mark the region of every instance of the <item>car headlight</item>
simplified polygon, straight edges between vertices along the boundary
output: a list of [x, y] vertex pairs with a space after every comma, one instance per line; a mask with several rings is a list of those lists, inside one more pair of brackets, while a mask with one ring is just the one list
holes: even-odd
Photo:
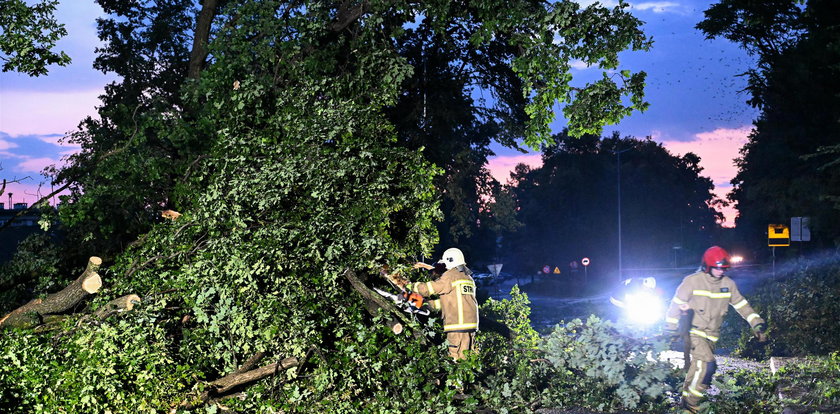
[[625, 300], [626, 305], [625, 312], [630, 320], [637, 323], [650, 324], [662, 319], [664, 314], [663, 309], [663, 305], [658, 297], [653, 294], [645, 292], [637, 292], [626, 295]]

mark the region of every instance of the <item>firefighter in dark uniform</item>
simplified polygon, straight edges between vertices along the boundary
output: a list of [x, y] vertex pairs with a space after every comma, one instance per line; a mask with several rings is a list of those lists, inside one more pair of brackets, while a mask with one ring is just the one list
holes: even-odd
[[717, 367], [714, 355], [715, 343], [719, 340], [720, 327], [730, 305], [750, 324], [759, 342], [766, 342], [765, 322], [753, 309], [739, 291], [735, 282], [724, 274], [730, 267], [730, 256], [722, 247], [712, 246], [704, 253], [700, 270], [684, 278], [678, 287], [666, 315], [666, 332], [675, 337], [678, 336], [677, 329], [681, 312], [689, 311], [693, 313], [690, 324], [690, 364], [682, 390], [682, 405], [689, 413], [696, 413], [700, 402], [711, 383], [712, 377]]
[[[438, 263], [445, 265], [446, 270], [438, 279], [428, 282], [417, 282], [411, 285], [413, 291], [427, 297], [434, 295], [439, 295], [439, 299], [431, 301], [432, 307], [442, 312], [444, 327], [449, 348], [449, 355], [456, 360], [465, 358], [465, 351], [474, 350], [475, 334], [478, 329], [478, 304], [476, 298], [476, 286], [471, 276], [472, 272], [467, 268], [462, 251], [456, 248], [450, 248], [444, 252], [443, 257]], [[418, 268], [434, 269], [434, 266], [423, 263], [416, 263], [413, 267]]]

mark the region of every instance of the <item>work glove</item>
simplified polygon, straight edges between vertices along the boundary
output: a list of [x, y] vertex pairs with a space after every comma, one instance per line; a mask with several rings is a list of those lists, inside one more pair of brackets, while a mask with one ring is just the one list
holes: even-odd
[[753, 332], [759, 343], [763, 343], [767, 341], [768, 337], [765, 331], [766, 330], [765, 325], [762, 323], [753, 327]]

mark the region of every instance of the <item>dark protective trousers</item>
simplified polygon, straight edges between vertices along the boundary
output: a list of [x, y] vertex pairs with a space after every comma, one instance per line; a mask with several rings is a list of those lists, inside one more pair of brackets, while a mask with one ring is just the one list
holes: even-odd
[[690, 355], [691, 359], [689, 368], [684, 383], [682, 395], [683, 403], [684, 407], [693, 412], [697, 411], [700, 402], [711, 384], [711, 380], [716, 370], [716, 362], [714, 356], [714, 350], [715, 346], [714, 342], [702, 337], [691, 335], [691, 350]]

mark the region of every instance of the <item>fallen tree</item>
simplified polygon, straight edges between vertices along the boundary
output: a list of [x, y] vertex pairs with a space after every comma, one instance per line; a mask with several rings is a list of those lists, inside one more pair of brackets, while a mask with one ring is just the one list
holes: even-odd
[[399, 334], [403, 332], [405, 324], [409, 322], [408, 318], [396, 309], [396, 306], [390, 303], [367, 287], [358, 277], [354, 271], [348, 269], [344, 273], [345, 278], [349, 281], [352, 287], [362, 298], [364, 307], [371, 316], [377, 316], [380, 310], [384, 310], [394, 316], [388, 319], [386, 323], [394, 334]]
[[89, 260], [86, 268], [78, 278], [60, 291], [31, 301], [7, 314], [0, 321], [0, 328], [30, 328], [43, 323], [46, 316], [65, 312], [75, 306], [83, 299], [89, 295], [98, 292], [102, 285], [102, 281], [98, 273], [102, 260], [98, 257], [92, 256]]

